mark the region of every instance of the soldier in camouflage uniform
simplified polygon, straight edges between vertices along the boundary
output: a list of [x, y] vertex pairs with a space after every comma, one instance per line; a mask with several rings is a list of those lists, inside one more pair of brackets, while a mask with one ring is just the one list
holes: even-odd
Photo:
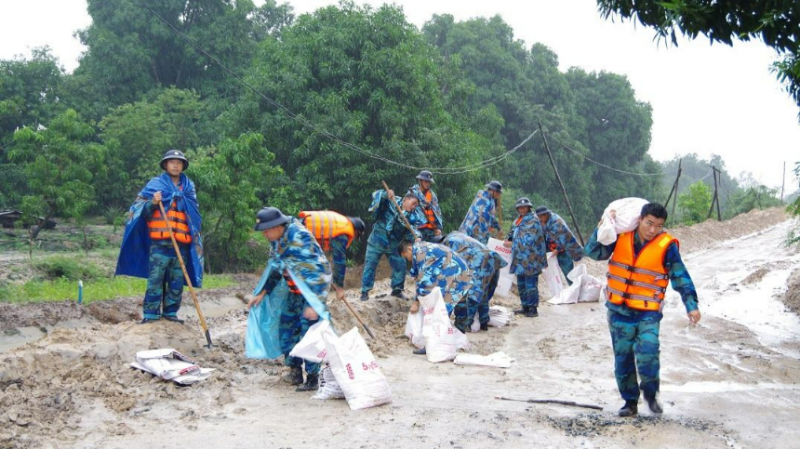
[[532, 204], [528, 198], [523, 197], [518, 200], [516, 207], [519, 214], [506, 238], [505, 246], [512, 248], [512, 262], [510, 266], [510, 273], [517, 276], [517, 285], [521, 301], [522, 308], [515, 311], [528, 317], [538, 317], [539, 294], [538, 289], [538, 276], [547, 266], [545, 240], [544, 234], [541, 224], [536, 216], [532, 211]]
[[[642, 219], [636, 231], [619, 235], [617, 241], [609, 245], [603, 245], [597, 242], [597, 228], [585, 246], [585, 254], [595, 260], [610, 260], [609, 267], [607, 314], [615, 358], [615, 375], [618, 388], [625, 404], [619, 411], [619, 416], [635, 416], [638, 412], [638, 401], [641, 390], [652, 413], [661, 414], [663, 410], [658, 400], [660, 361], [659, 327], [662, 317], [663, 298], [668, 278], [674, 290], [680, 294], [690, 322], [697, 323], [701, 317], [698, 307], [697, 293], [691, 278], [680, 256], [678, 241], [663, 232], [663, 225], [667, 218], [667, 211], [661, 204], [651, 203], [644, 206], [641, 213]], [[634, 261], [629, 265], [616, 260], [620, 251]], [[642, 302], [639, 294], [649, 291], [656, 291], [654, 298]], [[641, 270], [642, 259], [649, 259], [649, 270]], [[657, 286], [647, 287], [648, 279], [661, 283]], [[642, 385], [637, 385], [637, 368]], [[614, 273], [629, 273], [629, 276], [619, 276]], [[617, 291], [617, 287], [624, 288], [625, 292]]]
[[470, 328], [474, 315], [478, 313], [481, 326], [481, 330], [488, 330], [489, 316], [489, 302], [499, 279], [499, 270], [508, 264], [499, 254], [475, 239], [470, 237], [459, 231], [455, 231], [445, 236], [442, 244], [448, 247], [466, 261], [472, 273], [471, 287], [469, 291], [467, 300], [459, 302], [455, 309], [455, 326], [464, 333]]
[[[265, 282], [257, 288], [261, 293], [257, 295], [249, 302], [248, 308], [256, 305], [281, 282], [286, 282], [290, 291], [280, 317], [279, 337], [285, 365], [291, 367], [290, 373], [284, 380], [293, 385], [300, 385], [296, 391], [316, 390], [318, 386], [319, 363], [314, 363], [288, 355], [294, 346], [301, 340], [309, 328], [320, 319], [331, 319], [326, 303], [331, 284], [331, 267], [323, 251], [312, 234], [298, 221], [284, 215], [276, 208], [268, 207], [258, 212], [255, 230], [261, 231], [270, 242], [272, 247], [272, 257], [264, 276]], [[307, 376], [305, 384], [303, 384], [302, 366], [304, 362]]]
[[497, 204], [502, 194], [502, 186], [500, 182], [496, 181], [492, 181], [486, 185], [486, 188], [478, 191], [472, 204], [458, 230], [485, 245], [487, 244], [492, 232], [500, 232], [500, 226], [496, 216], [497, 212]]
[[574, 267], [574, 263], [582, 259], [583, 255], [583, 249], [580, 245], [564, 220], [558, 215], [552, 212], [545, 206], [539, 206], [535, 212], [539, 219], [545, 233], [547, 249], [556, 253], [559, 265], [569, 285], [573, 282], [566, 276]]
[[[471, 273], [465, 260], [446, 246], [422, 241], [417, 243], [404, 241], [400, 244], [398, 252], [407, 262], [411, 262], [410, 274], [416, 281], [416, 297], [430, 295], [435, 287], [440, 287], [449, 314], [452, 312], [456, 304], [465, 299], [471, 286]], [[410, 312], [417, 313], [420, 303], [416, 299], [412, 304]], [[414, 350], [414, 354], [425, 354], [425, 349]]]
[[425, 221], [417, 227], [422, 235], [422, 239], [429, 242], [439, 240], [442, 234], [443, 224], [442, 214], [436, 194], [431, 190], [431, 186], [434, 182], [431, 172], [423, 169], [416, 178], [420, 182], [412, 187], [408, 190], [415, 195], [419, 202], [417, 211], [420, 216], [425, 218]]
[[381, 189], [372, 193], [373, 200], [369, 210], [372, 214], [374, 222], [372, 231], [368, 239], [362, 279], [361, 300], [365, 301], [369, 299], [369, 293], [374, 286], [375, 276], [375, 271], [382, 256], [386, 255], [392, 269], [391, 285], [392, 289], [391, 295], [403, 299], [407, 299], [403, 294], [406, 270], [406, 263], [398, 252], [398, 246], [403, 239], [411, 241], [421, 238], [421, 234], [415, 228], [413, 236], [406, 227], [396, 208], [389, 202], [395, 202], [402, 210], [412, 227], [423, 224], [424, 220], [417, 212], [418, 200], [415, 194], [410, 192], [401, 200], [395, 196], [393, 191], [388, 192]]

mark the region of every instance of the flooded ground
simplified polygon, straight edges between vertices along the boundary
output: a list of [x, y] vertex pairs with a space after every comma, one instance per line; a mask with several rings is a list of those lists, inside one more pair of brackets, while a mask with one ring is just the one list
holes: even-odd
[[[247, 316], [235, 294], [251, 288], [244, 276], [238, 289], [200, 295], [216, 346], [208, 351], [187, 297], [182, 311], [189, 317], [185, 326], [165, 322], [147, 326], [136, 325], [130, 316], [142, 306], [135, 299], [109, 303], [90, 312], [70, 309], [16, 311], [17, 328], [4, 327], [0, 343], [7, 348], [14, 337], [21, 346], [0, 356], [0, 447], [156, 448], [182, 445], [198, 447], [459, 448], [516, 447], [579, 448], [790, 448], [800, 441], [800, 375], [798, 318], [781, 303], [790, 274], [800, 268], [799, 253], [781, 244], [791, 223], [776, 215], [771, 222], [759, 216], [737, 226], [741, 233], [722, 232], [707, 223], [700, 226], [712, 229], [711, 237], [692, 228], [676, 230], [683, 243], [685, 260], [698, 287], [703, 321], [692, 327], [676, 294], [669, 295], [662, 324], [662, 393], [665, 415], [652, 417], [643, 405], [639, 418], [619, 419], [615, 412], [621, 405], [613, 375], [613, 358], [603, 304], [542, 305], [539, 318], [517, 318], [507, 327], [469, 335], [473, 353], [485, 354], [500, 350], [517, 359], [510, 369], [458, 366], [451, 363], [433, 364], [414, 354], [403, 332], [407, 303], [386, 296], [361, 304], [354, 289], [347, 295], [379, 338], [368, 341], [392, 387], [394, 403], [372, 409], [351, 412], [344, 400], [316, 401], [279, 381], [283, 368], [278, 362], [248, 360], [241, 355]], [[172, 346], [217, 371], [207, 382], [181, 389], [127, 367], [137, 350]], [[555, 399], [600, 405], [602, 412], [566, 406], [497, 400], [498, 396], [520, 399]], [[340, 331], [356, 325], [341, 304], [333, 303], [331, 312]], [[604, 264], [587, 263], [590, 273], [601, 275]], [[514, 296], [496, 301], [511, 308], [519, 303]], [[70, 328], [52, 317], [60, 315], [78, 325]], [[379, 281], [375, 293], [388, 292], [387, 280]], [[9, 316], [3, 308], [1, 323], [8, 327]]]

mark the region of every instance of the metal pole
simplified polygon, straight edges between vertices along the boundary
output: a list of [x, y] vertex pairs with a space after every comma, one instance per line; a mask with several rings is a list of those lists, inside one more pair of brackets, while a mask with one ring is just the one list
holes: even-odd
[[577, 233], [582, 245], [586, 246], [580, 231], [578, 223], [575, 216], [568, 196], [563, 183], [558, 172], [554, 159], [550, 150], [545, 136], [542, 130], [541, 123], [538, 123], [539, 130], [546, 150], [563, 194], [572, 219]]

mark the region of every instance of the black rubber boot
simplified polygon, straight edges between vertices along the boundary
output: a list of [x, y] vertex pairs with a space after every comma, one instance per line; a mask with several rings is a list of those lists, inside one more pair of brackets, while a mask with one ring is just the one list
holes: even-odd
[[365, 301], [369, 300], [369, 292], [362, 292], [360, 298], [361, 301]]
[[285, 375], [282, 379], [283, 381], [292, 385], [299, 385], [303, 384], [303, 376], [302, 371], [300, 367], [292, 367], [290, 372]]
[[480, 325], [480, 330], [483, 331], [488, 331], [488, 327], [489, 327], [488, 323], [485, 323]]
[[538, 311], [537, 307], [532, 307], [534, 306], [530, 307], [529, 306], [528, 310], [525, 314], [526, 317], [538, 317]]
[[529, 307], [527, 306], [522, 306], [521, 309], [518, 309], [514, 310], [514, 314], [527, 314], [529, 309]]
[[618, 412], [618, 416], [623, 417], [630, 417], [638, 415], [638, 401], [632, 400], [626, 400], [625, 404]]
[[296, 392], [300, 392], [313, 391], [318, 390], [319, 384], [319, 379], [318, 374], [307, 374], [306, 382], [298, 387], [296, 388]]
[[396, 297], [400, 299], [407, 300], [408, 298], [404, 295], [403, 290], [398, 289], [394, 289], [391, 293], [391, 296]]
[[424, 348], [416, 349], [413, 352], [413, 354], [418, 355], [426, 355], [426, 348], [422, 347]]
[[179, 324], [184, 324], [184, 320], [180, 319], [176, 317], [169, 316], [165, 316], [162, 318], [168, 321], [175, 322]]
[[644, 396], [646, 402], [647, 402], [648, 406], [652, 413], [657, 414], [663, 414], [663, 409], [660, 404], [657, 398], [657, 395], [650, 396], [646, 394]]
[[153, 323], [159, 321], [159, 319], [144, 318], [137, 324], [146, 324]]

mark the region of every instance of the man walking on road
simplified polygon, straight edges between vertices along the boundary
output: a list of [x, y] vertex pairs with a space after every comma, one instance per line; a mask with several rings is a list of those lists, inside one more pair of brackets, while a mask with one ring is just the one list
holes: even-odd
[[[656, 203], [649, 203], [642, 208], [640, 225], [635, 231], [620, 234], [615, 242], [609, 245], [603, 245], [597, 242], [597, 228], [585, 246], [585, 255], [596, 260], [608, 260], [607, 314], [615, 358], [615, 373], [618, 389], [625, 403], [618, 413], [622, 417], [635, 416], [638, 412], [638, 401], [641, 390], [651, 411], [660, 415], [663, 411], [658, 399], [660, 362], [659, 329], [668, 281], [672, 284], [673, 289], [680, 294], [691, 323], [698, 323], [701, 317], [698, 307], [697, 293], [691, 278], [680, 256], [678, 241], [662, 229], [669, 213], [663, 206]], [[637, 386], [637, 369], [642, 384]]]

